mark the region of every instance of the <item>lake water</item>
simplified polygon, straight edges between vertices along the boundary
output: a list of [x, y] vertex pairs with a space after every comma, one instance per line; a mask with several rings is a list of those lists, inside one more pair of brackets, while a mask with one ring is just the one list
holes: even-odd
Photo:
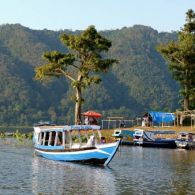
[[37, 194], [41, 195], [50, 194], [64, 194], [69, 195], [79, 194], [89, 195], [93, 194], [102, 195], [111, 195], [120, 194], [124, 195], [149, 194], [169, 194], [174, 195], [178, 194], [182, 195], [189, 194], [195, 194], [195, 150], [190, 151], [175, 149], [159, 149], [136, 147], [129, 146], [129, 147], [122, 146], [108, 167], [104, 168], [100, 167], [85, 165], [52, 161], [39, 157], [33, 155], [33, 148], [28, 145], [24, 146], [17, 143], [13, 144], [13, 139], [0, 139], [0, 194], [4, 195], [11, 194]]

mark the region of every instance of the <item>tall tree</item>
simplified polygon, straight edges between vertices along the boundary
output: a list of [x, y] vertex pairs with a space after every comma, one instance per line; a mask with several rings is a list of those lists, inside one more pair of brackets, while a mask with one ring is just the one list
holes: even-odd
[[81, 121], [81, 108], [83, 100], [82, 96], [82, 92], [84, 88], [85, 88], [93, 83], [99, 83], [101, 80], [97, 73], [103, 72], [107, 72], [109, 68], [113, 63], [118, 62], [114, 59], [105, 58], [105, 54], [111, 46], [111, 42], [102, 36], [98, 33], [94, 26], [90, 26], [84, 31], [78, 35], [69, 35], [64, 33], [60, 37], [61, 42], [69, 49], [70, 53], [61, 53], [57, 51], [53, 51], [44, 53], [43, 57], [48, 62], [44, 65], [35, 67], [36, 79], [41, 80], [47, 77], [65, 77], [70, 80], [72, 85], [75, 90], [75, 124], [79, 124]]
[[194, 11], [190, 9], [186, 14], [186, 23], [185, 23], [183, 28], [179, 32], [179, 37], [178, 41], [174, 41], [170, 42], [166, 45], [161, 45], [158, 49], [163, 56], [169, 63], [169, 67], [175, 79], [180, 82], [181, 88], [181, 93], [183, 97], [183, 104], [184, 110], [188, 110], [189, 108], [193, 108], [195, 105], [195, 50], [195, 15]]

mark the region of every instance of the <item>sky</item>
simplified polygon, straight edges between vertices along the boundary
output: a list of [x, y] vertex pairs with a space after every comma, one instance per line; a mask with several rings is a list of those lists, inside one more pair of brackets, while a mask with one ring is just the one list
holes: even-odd
[[41, 29], [56, 30], [62, 30], [66, 29], [75, 30], [84, 30], [90, 25], [94, 25], [99, 30], [109, 30], [120, 29], [124, 27], [130, 27], [137, 24], [149, 26], [160, 32], [164, 31], [168, 32], [180, 30], [185, 22], [185, 14], [189, 8], [195, 10], [195, 0], [0, 0], [0, 25], [5, 24], [12, 24], [19, 23], [24, 26], [32, 29], [43, 30]]

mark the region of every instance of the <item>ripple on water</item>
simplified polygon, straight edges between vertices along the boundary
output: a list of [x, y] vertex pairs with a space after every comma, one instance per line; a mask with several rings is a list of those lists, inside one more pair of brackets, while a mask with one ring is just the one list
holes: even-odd
[[113, 194], [183, 194], [195, 194], [195, 151], [176, 150], [166, 149], [158, 149], [135, 147], [121, 147], [120, 152], [117, 153], [109, 167], [105, 168], [71, 163], [52, 161], [39, 157], [33, 155], [33, 149], [29, 147], [16, 147], [12, 144], [3, 145], [0, 139], [0, 167], [0, 194], [83, 194]]

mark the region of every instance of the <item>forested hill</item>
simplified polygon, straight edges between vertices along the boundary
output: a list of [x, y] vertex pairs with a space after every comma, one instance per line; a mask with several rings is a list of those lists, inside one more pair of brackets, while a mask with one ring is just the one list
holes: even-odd
[[[102, 80], [101, 84], [93, 86], [85, 90], [85, 101], [83, 111], [91, 109], [101, 112], [105, 116], [125, 116], [129, 118], [141, 115], [144, 111], [151, 110], [161, 110], [172, 111], [178, 107], [178, 86], [172, 77], [165, 62], [156, 50], [156, 46], [161, 43], [164, 43], [177, 38], [175, 33], [159, 33], [155, 30], [145, 26], [138, 25], [131, 27], [118, 30], [103, 31], [101, 32], [104, 36], [112, 41], [112, 47], [108, 55], [119, 60], [119, 63], [114, 65], [108, 74], [102, 74]], [[4, 25], [0, 26], [0, 125], [31, 125], [40, 120], [51, 120], [57, 123], [71, 123], [74, 112], [74, 104], [71, 98], [73, 94], [66, 79], [61, 79], [50, 81], [43, 83], [34, 80], [34, 67], [44, 63], [41, 57], [43, 52], [53, 50], [66, 51], [59, 39], [60, 32], [45, 30], [33, 30], [17, 24], [13, 25]], [[73, 32], [66, 29], [65, 33], [79, 33], [79, 31]]]

